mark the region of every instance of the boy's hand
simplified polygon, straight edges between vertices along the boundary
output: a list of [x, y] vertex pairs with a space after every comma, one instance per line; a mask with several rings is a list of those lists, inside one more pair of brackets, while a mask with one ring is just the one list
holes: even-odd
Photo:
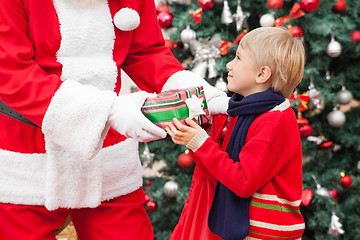
[[167, 133], [171, 136], [172, 139], [175, 144], [185, 145], [186, 146], [202, 129], [199, 125], [189, 118], [186, 118], [186, 123], [190, 126], [183, 125], [178, 119], [174, 118], [173, 120], [174, 122], [169, 124], [166, 128]]

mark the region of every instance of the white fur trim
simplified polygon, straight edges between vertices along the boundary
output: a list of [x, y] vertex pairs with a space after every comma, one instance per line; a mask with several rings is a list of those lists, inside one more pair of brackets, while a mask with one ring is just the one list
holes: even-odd
[[60, 47], [57, 53], [57, 59], [63, 66], [61, 79], [64, 81], [71, 79], [84, 84], [92, 85], [102, 90], [113, 90], [117, 79], [118, 69], [113, 59], [113, 51], [115, 39], [115, 31], [107, 1], [99, 1], [95, 4], [87, 6], [79, 6], [76, 1], [62, 0], [53, 0], [60, 24], [61, 42]]
[[[116, 94], [111, 91], [99, 90], [91, 85], [83, 85], [75, 81], [69, 80], [64, 82], [55, 94], [44, 117], [42, 126], [42, 130], [45, 136], [45, 146], [47, 154], [46, 165], [46, 177], [45, 206], [50, 210], [56, 209], [62, 205], [67, 207], [88, 205], [89, 206], [96, 206], [100, 203], [101, 197], [102, 181], [101, 162], [94, 159], [90, 161], [100, 150], [109, 127], [106, 123]], [[78, 169], [75, 173], [72, 169]]]
[[174, 73], [171, 77], [170, 77], [164, 85], [162, 91], [166, 91], [172, 89], [176, 89], [187, 88], [192, 87], [203, 86], [206, 99], [208, 102], [212, 99], [219, 96], [226, 96], [226, 93], [212, 86], [205, 80], [200, 76], [190, 71], [185, 70]]
[[118, 29], [119, 29], [123, 31], [130, 31], [135, 29], [139, 26], [140, 22], [140, 17], [138, 13], [133, 9], [129, 8], [121, 8], [114, 16], [114, 20], [113, 18], [114, 24]]
[[290, 103], [289, 99], [285, 99], [285, 101], [280, 104], [276, 106], [272, 109], [269, 111], [283, 111], [289, 108], [290, 107]]
[[69, 80], [63, 83], [55, 94], [44, 117], [42, 128], [47, 143], [51, 142], [69, 152], [74, 153], [83, 158], [90, 159], [100, 150], [105, 133], [107, 133], [108, 127], [106, 124], [113, 102], [116, 97], [116, 93], [109, 91], [102, 91], [92, 86], [79, 84], [78, 82]]
[[[72, 163], [70, 167], [66, 169], [58, 169], [60, 172], [50, 174], [56, 174], [62, 177], [58, 179], [58, 186], [63, 186], [62, 190], [67, 199], [57, 198], [58, 205], [45, 205], [51, 210], [58, 207], [69, 208], [95, 207], [99, 205], [101, 201], [109, 200], [118, 196], [129, 194], [142, 186], [142, 170], [138, 153], [138, 142], [128, 138], [127, 140], [116, 145], [102, 149], [98, 155], [92, 160], [76, 159], [77, 162]], [[47, 183], [49, 174], [45, 174], [47, 167], [48, 156], [45, 154], [24, 154], [12, 152], [4, 150], [0, 150], [0, 202], [5, 203], [32, 205], [44, 205], [48, 202], [45, 198], [49, 185]], [[86, 175], [91, 172], [96, 175]], [[90, 194], [92, 198], [87, 198]]]

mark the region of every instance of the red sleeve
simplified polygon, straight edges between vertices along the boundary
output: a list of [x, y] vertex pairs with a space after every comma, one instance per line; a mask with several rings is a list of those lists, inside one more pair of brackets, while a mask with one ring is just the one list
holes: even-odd
[[139, 5], [140, 24], [138, 28], [134, 30], [128, 56], [126, 58], [122, 66], [123, 69], [136, 84], [143, 90], [160, 92], [167, 79], [173, 74], [184, 69], [178, 60], [174, 57], [172, 53], [168, 48], [164, 46], [164, 41], [157, 18], [155, 6], [153, 0], [140, 0]]
[[[223, 130], [227, 123], [228, 116], [223, 114], [218, 114], [213, 117], [210, 134], [209, 134], [211, 141], [219, 145], [220, 147], [220, 139], [222, 135]], [[192, 158], [195, 162], [204, 175], [206, 175], [210, 182], [216, 183], [217, 179], [205, 168], [200, 158], [194, 152], [190, 150], [190, 153]]]
[[21, 0], [2, 0], [0, 3], [0, 98], [5, 104], [24, 115], [36, 124], [41, 126], [42, 120], [52, 97], [56, 90], [61, 84], [60, 78], [56, 75], [47, 75], [44, 71], [34, 60], [34, 47], [29, 39], [29, 29], [28, 25], [27, 14]]

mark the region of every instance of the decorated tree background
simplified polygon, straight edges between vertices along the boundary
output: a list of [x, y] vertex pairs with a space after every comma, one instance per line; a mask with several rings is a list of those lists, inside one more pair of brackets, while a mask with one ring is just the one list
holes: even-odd
[[[183, 63], [184, 67], [201, 75], [211, 84], [225, 91], [227, 71], [225, 66], [235, 55], [237, 44], [245, 33], [260, 26], [282, 26], [289, 29], [293, 36], [302, 38], [307, 52], [307, 61], [303, 80], [291, 99], [292, 106], [298, 116], [299, 130], [302, 136], [303, 152], [303, 192], [301, 210], [305, 220], [306, 228], [303, 239], [359, 239], [360, 225], [360, 105], [356, 99], [360, 99], [360, 1], [355, 0], [198, 0], [168, 0], [157, 4], [159, 23], [163, 30], [166, 43], [178, 60]], [[156, 240], [168, 239], [178, 220], [190, 188], [194, 164], [186, 153], [186, 147], [175, 145], [168, 136], [166, 139], [141, 145], [140, 152], [144, 166], [151, 167], [160, 160], [167, 164], [160, 171], [162, 175], [145, 178], [144, 186], [148, 199], [146, 206], [153, 225]]]

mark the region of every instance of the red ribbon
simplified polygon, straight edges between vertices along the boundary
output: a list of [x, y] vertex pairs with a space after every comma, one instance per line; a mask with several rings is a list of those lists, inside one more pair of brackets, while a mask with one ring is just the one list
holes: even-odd
[[300, 5], [301, 4], [295, 3], [291, 10], [289, 15], [287, 16], [281, 17], [275, 20], [274, 25], [277, 26], [281, 26], [291, 19], [294, 19], [299, 18], [305, 15], [305, 12], [301, 10]]
[[222, 55], [226, 55], [228, 53], [230, 45], [231, 46], [233, 46], [239, 43], [242, 38], [246, 35], [247, 31], [244, 31], [238, 35], [233, 42], [223, 41], [221, 41], [220, 54]]
[[308, 109], [308, 105], [307, 105], [309, 101], [309, 94], [304, 94], [296, 95], [293, 93], [289, 99], [291, 103], [294, 100], [296, 100], [300, 102], [300, 106], [298, 108], [298, 112], [302, 112]]
[[192, 9], [189, 14], [192, 16], [193, 16], [195, 23], [197, 24], [201, 21], [202, 15], [202, 13], [203, 9], [201, 8], [198, 9], [194, 11]]

